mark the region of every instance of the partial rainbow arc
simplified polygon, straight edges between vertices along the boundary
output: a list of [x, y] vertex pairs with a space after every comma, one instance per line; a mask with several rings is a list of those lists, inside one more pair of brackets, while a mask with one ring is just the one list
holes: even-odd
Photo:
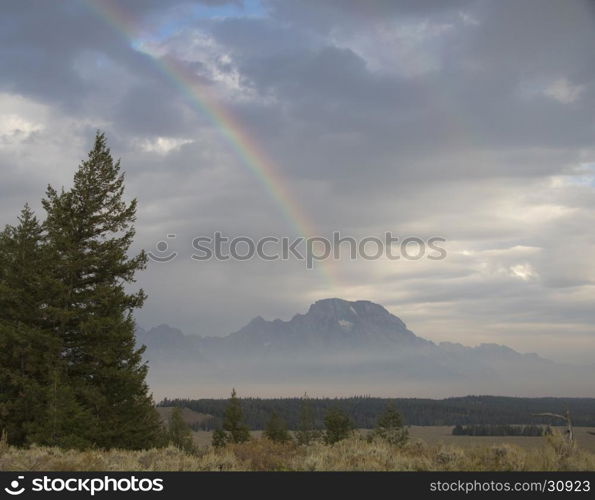
[[[307, 239], [318, 234], [298, 203], [294, 201], [280, 170], [242, 125], [218, 99], [186, 67], [170, 57], [159, 57], [142, 51], [153, 62], [155, 67], [184, 93], [194, 108], [209, 118], [244, 164], [259, 179], [297, 235]], [[133, 44], [137, 30], [134, 20], [122, 7], [111, 0], [86, 0], [90, 9], [126, 38], [129, 44]], [[336, 274], [332, 268], [332, 260], [326, 259], [317, 266], [330, 286], [334, 286], [338, 281]]]

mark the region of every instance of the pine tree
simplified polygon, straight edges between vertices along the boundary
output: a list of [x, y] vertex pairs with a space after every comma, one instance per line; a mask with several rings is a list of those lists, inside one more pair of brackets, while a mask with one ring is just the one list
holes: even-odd
[[223, 428], [226, 433], [229, 442], [238, 443], [247, 442], [250, 438], [250, 434], [248, 428], [243, 421], [243, 415], [239, 399], [234, 388], [224, 413]]
[[353, 430], [353, 425], [348, 415], [341, 409], [337, 407], [328, 409], [324, 421], [326, 429], [324, 436], [324, 440], [326, 444], [333, 444], [347, 438]]
[[100, 447], [148, 448], [160, 442], [162, 429], [145, 381], [147, 367], [142, 361], [142, 350], [135, 347], [133, 310], [142, 306], [145, 296], [144, 292], [128, 293], [127, 286], [134, 282], [135, 273], [146, 266], [147, 258], [144, 251], [133, 257], [127, 256], [135, 235], [136, 199], [127, 204], [124, 199], [124, 176], [120, 171], [120, 162], [113, 160], [104, 134], [97, 133], [93, 149], [75, 172], [73, 189], [59, 192], [49, 186], [43, 204], [47, 214], [45, 225], [49, 254], [52, 258], [52, 274], [50, 278], [50, 297], [47, 312], [50, 324], [63, 345], [63, 356], [67, 369], [65, 376], [75, 391], [76, 400], [88, 411], [89, 417], [87, 424], [93, 444]]
[[44, 259], [43, 234], [41, 225], [27, 203], [19, 215], [17, 226], [7, 226], [0, 235], [0, 318], [5, 321], [18, 322], [35, 327], [41, 327], [43, 323], [44, 311], [46, 296], [43, 280], [45, 266], [48, 261]]
[[371, 439], [377, 438], [385, 441], [392, 445], [401, 446], [407, 442], [408, 438], [408, 430], [404, 427], [401, 414], [398, 412], [393, 403], [389, 403], [382, 415], [379, 416], [376, 426], [370, 436]]
[[[54, 375], [60, 371], [62, 365], [60, 340], [47, 329], [47, 270], [49, 266], [41, 225], [27, 204], [19, 215], [17, 227], [7, 226], [0, 236], [0, 343], [3, 347], [0, 351], [0, 428], [5, 428], [10, 444], [23, 445], [34, 442], [41, 444], [58, 444], [51, 437], [51, 433], [41, 431], [49, 424], [52, 395], [50, 389]], [[68, 411], [72, 415], [82, 415], [82, 409], [75, 402]], [[68, 424], [63, 434], [71, 437], [75, 431], [75, 426]], [[65, 415], [61, 411], [62, 407], [54, 405], [53, 410], [61, 413], [56, 415], [62, 423]], [[79, 445], [86, 443], [81, 434], [75, 440]], [[70, 443], [74, 440], [66, 438]], [[68, 390], [62, 389], [63, 394]]]
[[287, 429], [287, 425], [285, 421], [274, 411], [273, 411], [269, 420], [266, 425], [264, 432], [264, 436], [274, 442], [282, 443], [286, 443], [291, 441], [291, 437]]
[[193, 441], [192, 430], [184, 420], [182, 414], [182, 409], [179, 407], [174, 407], [169, 420], [168, 431], [168, 436], [169, 442], [178, 448], [189, 453], [193, 453], [196, 449]]
[[296, 434], [296, 439], [299, 445], [310, 445], [312, 442], [320, 437], [320, 432], [316, 429], [312, 406], [306, 393], [304, 395], [301, 401], [298, 425], [298, 428]]

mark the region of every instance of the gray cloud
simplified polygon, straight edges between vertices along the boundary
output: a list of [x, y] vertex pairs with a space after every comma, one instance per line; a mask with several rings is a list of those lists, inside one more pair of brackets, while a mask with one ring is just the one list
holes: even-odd
[[256, 16], [245, 6], [232, 16], [192, 17], [193, 2], [117, 1], [139, 30], [131, 41], [82, 2], [5, 2], [0, 27], [0, 223], [11, 223], [23, 202], [38, 200], [46, 184], [68, 185], [73, 169], [86, 152], [95, 128], [106, 129], [113, 152], [124, 160], [130, 194], [140, 198], [138, 247], [150, 248], [167, 234], [176, 232], [180, 254], [188, 258], [191, 237], [220, 230], [232, 235], [292, 235], [295, 231], [270, 193], [209, 117], [204, 107], [161, 70], [158, 58], [166, 54], [189, 68], [239, 123], [250, 142], [266, 154], [313, 227], [325, 234], [337, 229], [359, 237], [391, 231], [409, 235], [444, 235], [448, 240], [449, 258], [435, 263], [339, 262], [335, 282], [296, 263], [194, 263], [183, 259], [169, 266], [151, 266], [139, 279], [151, 297], [138, 318], [146, 327], [166, 321], [191, 333], [222, 334], [235, 330], [254, 315], [287, 318], [314, 300], [327, 296], [375, 300], [388, 306], [422, 336], [471, 344], [490, 340], [524, 348], [536, 343], [554, 355], [561, 341], [551, 333], [554, 324], [571, 349], [563, 355], [568, 359], [584, 359], [584, 341], [594, 336], [592, 310], [595, 266], [590, 262], [595, 243], [590, 233], [595, 205], [593, 132], [595, 14], [589, 2], [495, 2], [479, 1], [427, 2], [265, 1]]

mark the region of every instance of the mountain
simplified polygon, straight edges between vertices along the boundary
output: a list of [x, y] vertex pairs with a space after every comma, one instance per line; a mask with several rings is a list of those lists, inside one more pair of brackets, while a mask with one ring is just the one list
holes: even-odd
[[197, 361], [201, 359], [199, 351], [200, 338], [195, 336], [187, 336], [180, 330], [163, 324], [146, 331], [138, 328], [136, 334], [138, 344], [145, 345], [146, 349], [145, 355], [147, 359], [163, 359], [164, 357], [171, 358], [178, 361], [187, 359], [191, 361]]
[[245, 358], [248, 353], [251, 357], [273, 359], [278, 356], [289, 356], [302, 359], [324, 356], [335, 357], [339, 354], [343, 355], [350, 351], [360, 353], [371, 351], [380, 351], [394, 346], [407, 347], [427, 345], [428, 342], [414, 335], [399, 318], [391, 314], [381, 306], [368, 301], [349, 302], [341, 299], [325, 299], [312, 304], [306, 314], [297, 314], [289, 321], [276, 320], [268, 322], [259, 316], [238, 331], [224, 338], [205, 338], [201, 344], [203, 351], [212, 355], [236, 356]]
[[238, 331], [224, 337], [202, 337], [184, 334], [179, 330], [166, 325], [137, 332], [137, 342], [147, 346], [145, 357], [150, 365], [149, 382], [156, 395], [181, 396], [224, 397], [233, 387], [258, 395], [296, 395], [306, 391], [312, 395], [334, 396], [360, 394], [438, 397], [458, 394], [483, 393], [515, 395], [593, 395], [588, 380], [595, 371], [591, 368], [562, 366], [533, 354], [523, 354], [503, 345], [487, 344], [472, 347], [446, 342], [437, 344], [416, 335], [406, 327], [405, 323], [381, 306], [369, 301], [350, 301], [334, 298], [316, 301], [305, 314], [298, 314], [288, 321], [276, 320], [268, 321], [258, 316]]

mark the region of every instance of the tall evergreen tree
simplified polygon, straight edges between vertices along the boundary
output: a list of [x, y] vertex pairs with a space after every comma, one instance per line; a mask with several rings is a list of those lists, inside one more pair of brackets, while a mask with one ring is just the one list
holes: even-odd
[[[49, 435], [38, 431], [47, 425], [52, 394], [49, 389], [52, 380], [61, 367], [61, 343], [47, 328], [47, 272], [48, 264], [41, 225], [27, 204], [19, 216], [17, 226], [7, 226], [0, 236], [0, 346], [0, 429], [5, 429], [10, 444], [23, 445], [34, 441], [47, 443]], [[72, 414], [80, 413], [80, 408], [76, 404], [69, 409]], [[69, 426], [65, 434], [71, 434], [73, 426]], [[82, 438], [76, 438], [79, 443], [83, 442]], [[58, 405], [53, 408], [58, 412]]]
[[0, 319], [5, 321], [20, 322], [35, 327], [42, 327], [44, 318], [44, 307], [47, 302], [45, 286], [43, 280], [45, 266], [47, 262], [44, 257], [43, 236], [42, 227], [27, 203], [19, 215], [17, 227], [8, 225], [0, 235]]
[[225, 411], [223, 422], [223, 428], [227, 435], [227, 442], [240, 443], [250, 440], [250, 434], [248, 428], [243, 421], [243, 415], [239, 399], [234, 388]]
[[147, 367], [142, 361], [142, 350], [135, 347], [133, 310], [142, 306], [145, 296], [142, 290], [131, 294], [126, 288], [135, 281], [135, 273], [146, 266], [147, 258], [144, 251], [133, 257], [127, 256], [135, 235], [136, 199], [128, 203], [124, 200], [124, 176], [120, 171], [120, 161], [114, 161], [103, 133], [97, 133], [93, 149], [75, 172], [73, 189], [59, 192], [49, 186], [43, 204], [48, 215], [45, 224], [49, 254], [52, 258], [52, 274], [50, 278], [50, 297], [47, 313], [53, 330], [62, 343], [67, 378], [75, 392], [76, 400], [90, 413], [87, 425], [90, 431], [89, 439], [98, 447], [144, 448], [153, 446], [160, 441], [162, 429], [145, 381]]
[[316, 429], [314, 416], [312, 406], [306, 393], [304, 395], [300, 403], [298, 426], [296, 433], [296, 439], [299, 445], [308, 445], [320, 437], [320, 432]]
[[168, 441], [181, 450], [191, 453], [197, 449], [194, 444], [191, 427], [184, 421], [181, 407], [174, 407], [169, 420], [168, 431]]

